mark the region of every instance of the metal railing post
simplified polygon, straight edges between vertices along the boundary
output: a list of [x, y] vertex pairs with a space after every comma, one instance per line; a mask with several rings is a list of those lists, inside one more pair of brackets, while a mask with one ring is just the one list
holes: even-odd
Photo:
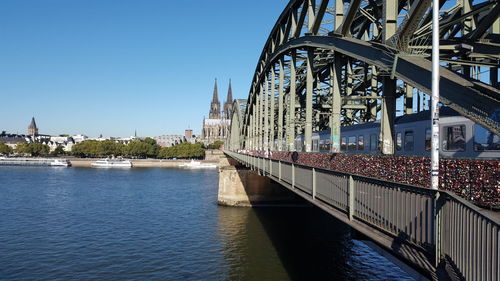
[[349, 220], [352, 220], [354, 215], [355, 193], [355, 184], [354, 180], [352, 176], [349, 176], [348, 189], [348, 206], [349, 206], [348, 210]]
[[316, 197], [316, 172], [315, 168], [312, 168], [312, 197], [314, 201]]
[[278, 178], [280, 182], [281, 180], [281, 174], [282, 168], [281, 161], [279, 161], [278, 164], [278, 169], [279, 167], [278, 172]]
[[443, 205], [440, 198], [440, 192], [436, 192], [435, 197], [434, 195], [433, 210], [434, 229], [435, 251], [435, 264], [436, 268], [439, 264], [442, 256], [442, 238], [441, 240], [442, 228], [443, 224], [441, 223], [442, 209]]
[[273, 164], [272, 166], [272, 161], [270, 158], [271, 163], [270, 161], [270, 165], [269, 174], [272, 175], [272, 168]]

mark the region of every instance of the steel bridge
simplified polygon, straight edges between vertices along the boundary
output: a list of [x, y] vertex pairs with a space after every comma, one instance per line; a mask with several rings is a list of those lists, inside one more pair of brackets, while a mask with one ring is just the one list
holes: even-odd
[[[311, 152], [313, 131], [331, 130], [331, 152], [340, 152], [340, 126], [380, 120], [381, 154], [392, 155], [395, 150], [394, 120], [397, 114], [411, 114], [425, 109], [423, 101], [428, 100], [431, 92], [431, 0], [291, 0], [280, 15], [264, 46], [251, 83], [248, 99], [235, 101], [230, 134], [225, 146], [231, 150], [270, 151], [296, 151], [294, 139], [303, 134], [305, 152]], [[304, 196], [319, 206], [325, 205], [348, 223], [361, 229], [371, 238], [387, 237], [377, 242], [391, 249], [405, 260], [428, 272], [435, 273], [439, 263], [447, 259], [459, 276], [469, 280], [500, 280], [499, 263], [500, 223], [451, 193], [401, 185], [306, 167], [284, 162], [228, 152], [231, 156], [269, 176], [293, 190], [300, 189]], [[500, 62], [500, 3], [495, 0], [440, 0], [440, 98], [440, 102], [500, 136], [500, 96], [498, 73]]]

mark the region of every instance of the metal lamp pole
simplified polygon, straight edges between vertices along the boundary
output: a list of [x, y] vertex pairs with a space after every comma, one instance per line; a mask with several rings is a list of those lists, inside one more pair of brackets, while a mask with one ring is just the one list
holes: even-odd
[[440, 95], [439, 94], [439, 18], [439, 0], [433, 0], [432, 23], [432, 87], [431, 110], [432, 128], [431, 135], [432, 133], [431, 142], [431, 188], [437, 190], [439, 187], [439, 110], [438, 103]]

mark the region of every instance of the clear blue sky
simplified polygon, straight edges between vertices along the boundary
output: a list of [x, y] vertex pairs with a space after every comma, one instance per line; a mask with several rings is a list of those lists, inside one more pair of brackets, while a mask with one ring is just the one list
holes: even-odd
[[155, 136], [165, 134], [182, 134], [189, 125], [198, 135], [203, 117], [208, 115], [213, 88], [214, 78], [218, 78], [221, 103], [226, 98], [229, 79], [231, 77], [234, 98], [247, 98], [252, 76], [260, 53], [270, 31], [288, 0], [213, 0], [173, 1], [167, 0], [39, 0], [23, 1], [5, 0], [0, 2], [0, 131], [26, 133], [31, 117], [35, 116], [41, 134], [78, 134], [113, 136], [131, 136], [136, 128], [139, 136]]

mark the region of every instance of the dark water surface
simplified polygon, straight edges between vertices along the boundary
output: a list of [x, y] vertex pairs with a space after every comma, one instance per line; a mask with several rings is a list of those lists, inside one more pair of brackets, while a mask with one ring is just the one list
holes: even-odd
[[218, 176], [217, 171], [194, 171], [175, 169], [152, 169], [109, 170], [104, 169], [0, 167], [0, 280], [413, 280], [396, 266], [374, 252], [362, 242], [352, 238], [350, 229], [317, 209], [308, 207], [266, 208], [253, 209], [220, 207], [216, 205]]

